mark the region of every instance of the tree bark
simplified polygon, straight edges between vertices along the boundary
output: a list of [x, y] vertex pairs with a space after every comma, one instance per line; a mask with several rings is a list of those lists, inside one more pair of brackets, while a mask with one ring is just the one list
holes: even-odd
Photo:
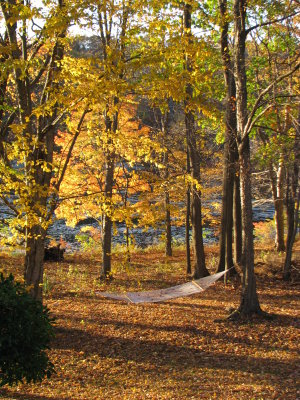
[[286, 280], [290, 279], [291, 273], [292, 250], [297, 232], [299, 224], [299, 205], [300, 199], [299, 176], [300, 150], [300, 108], [299, 111], [298, 120], [295, 129], [294, 159], [292, 165], [287, 167], [286, 200], [287, 216], [288, 230], [286, 244], [286, 254], [283, 271], [283, 278]]
[[[187, 142], [190, 157], [191, 167], [191, 171], [193, 182], [191, 189], [192, 189], [191, 203], [191, 212], [192, 232], [195, 261], [194, 273], [193, 275], [195, 279], [209, 275], [207, 268], [206, 270], [203, 239], [201, 195], [200, 184], [200, 153], [197, 148], [197, 144], [195, 134], [195, 120], [194, 113], [191, 109], [191, 103], [193, 96], [193, 89], [189, 82], [186, 86], [185, 117], [185, 122]], [[184, 26], [186, 34], [189, 40], [191, 40], [191, 5], [186, 3], [184, 4]], [[191, 61], [187, 55], [186, 62], [186, 67], [188, 72], [192, 72]]]
[[[167, 256], [172, 256], [172, 240], [171, 223], [170, 200], [170, 194], [168, 186], [169, 172], [169, 166], [168, 147], [164, 153], [164, 158], [165, 174], [164, 178], [166, 183], [165, 193], [165, 197], [164, 201], [165, 205], [165, 254]], [[161, 112], [161, 128], [164, 140], [166, 143], [168, 140], [168, 111], [163, 114]]]
[[[116, 133], [117, 129], [118, 121], [118, 112], [115, 112], [112, 119], [108, 114], [109, 108], [108, 106], [105, 113], [105, 122], [106, 132], [108, 136], [107, 145], [106, 160], [105, 183], [104, 188], [104, 192], [106, 207], [111, 210], [104, 212], [103, 219], [103, 229], [102, 252], [102, 267], [100, 273], [100, 279], [109, 279], [112, 277], [111, 272], [111, 261], [112, 239], [112, 195], [114, 178], [115, 160], [115, 155], [111, 148], [113, 144], [112, 135]], [[118, 103], [118, 98], [114, 98], [114, 108]]]
[[261, 312], [256, 289], [256, 281], [254, 271], [254, 250], [253, 231], [252, 208], [251, 172], [250, 153], [250, 147], [249, 138], [247, 138], [239, 153], [240, 157], [240, 171], [242, 218], [242, 263], [243, 273], [242, 284], [241, 303], [239, 308], [239, 312], [245, 315], [250, 315], [253, 313], [259, 313]]
[[43, 290], [43, 279], [44, 263], [45, 241], [45, 233], [40, 227], [36, 226], [30, 231], [31, 236], [27, 236], [25, 250], [26, 248], [25, 260], [25, 264], [24, 279], [27, 285], [29, 286], [32, 297], [39, 300], [42, 300]]
[[240, 265], [242, 257], [242, 231], [241, 208], [240, 185], [240, 177], [239, 168], [238, 155], [236, 158], [235, 165], [234, 188], [234, 193], [233, 216], [234, 240], [234, 261], [235, 265]]
[[240, 169], [240, 186], [242, 217], [242, 267], [243, 271], [241, 301], [238, 312], [243, 315], [248, 315], [261, 312], [256, 289], [256, 281], [254, 271], [254, 250], [253, 231], [252, 208], [251, 171], [249, 132], [246, 131], [246, 125], [248, 121], [247, 108], [247, 94], [245, 56], [246, 38], [246, 31], [245, 27], [247, 4], [247, 0], [235, 0], [234, 5], [234, 30], [235, 34], [234, 63], [234, 71], [236, 87], [237, 123], [237, 142], [239, 155]]
[[169, 193], [167, 190], [165, 193], [165, 221], [166, 233], [165, 252], [166, 256], [172, 256], [172, 242], [171, 223], [170, 203], [170, 198]]
[[[111, 278], [111, 259], [112, 237], [112, 223], [111, 210], [109, 211], [105, 211], [103, 217], [103, 230], [102, 253], [102, 268], [100, 274], [100, 279], [107, 279]], [[114, 172], [114, 157], [111, 153], [106, 163], [105, 186], [104, 190], [105, 200], [107, 208], [111, 208], [112, 204], [112, 195]]]
[[276, 173], [274, 170], [274, 166], [272, 162], [270, 163], [269, 170], [270, 180], [271, 178], [272, 195], [274, 204], [275, 214], [275, 227], [276, 231], [275, 236], [275, 247], [278, 252], [285, 250], [284, 237], [284, 203], [283, 186], [284, 170], [283, 161], [281, 160]]
[[[21, 5], [14, 0], [7, 2], [1, 2], [1, 7], [5, 21], [7, 36], [10, 46], [10, 52], [9, 56], [13, 61], [16, 90], [15, 91], [18, 108], [14, 116], [23, 127], [22, 138], [26, 149], [22, 162], [24, 166], [24, 182], [27, 190], [20, 196], [20, 200], [26, 202], [30, 209], [30, 213], [26, 213], [24, 274], [25, 282], [31, 289], [31, 293], [34, 298], [42, 300], [44, 246], [47, 226], [52, 215], [49, 215], [48, 205], [50, 181], [52, 176], [52, 167], [54, 142], [57, 126], [56, 120], [58, 104], [51, 105], [52, 112], [38, 118], [32, 112], [35, 105], [32, 99], [35, 96], [39, 96], [38, 102], [41, 107], [45, 106], [51, 99], [53, 90], [58, 89], [57, 77], [61, 69], [59, 62], [63, 59], [64, 51], [62, 40], [65, 36], [67, 26], [61, 26], [60, 31], [56, 32], [54, 46], [47, 56], [48, 62], [44, 63], [47, 67], [32, 83], [30, 79], [30, 67], [22, 70], [21, 65], [30, 64], [28, 53], [29, 47], [26, 20], [22, 21], [21, 26], [17, 26], [20, 21], [11, 23], [11, 18], [15, 20], [16, 6]], [[64, 5], [63, 0], [58, 0], [57, 12], [61, 12]], [[17, 38], [20, 31], [20, 40]], [[44, 81], [39, 80], [43, 77]]]
[[221, 225], [219, 247], [220, 245], [219, 256], [219, 262], [217, 272], [233, 267], [232, 244], [233, 212], [233, 196], [235, 168], [235, 152], [236, 146], [235, 141], [237, 128], [236, 117], [236, 104], [235, 100], [236, 96], [235, 82], [232, 70], [233, 70], [229, 49], [228, 33], [229, 23], [227, 16], [227, 0], [219, 0], [219, 4], [221, 19], [221, 52], [223, 65], [226, 96], [225, 129], [224, 157], [223, 160], [223, 177], [222, 200]]
[[[186, 272], [189, 276], [192, 272], [191, 262], [190, 245], [190, 220], [191, 200], [190, 189], [190, 185], [189, 183], [187, 188], [186, 195], [186, 211], [185, 228], [185, 232], [186, 254]], [[188, 175], [190, 174], [190, 160], [188, 148], [187, 146], [186, 152], [187, 160], [186, 164], [187, 164], [186, 170]]]

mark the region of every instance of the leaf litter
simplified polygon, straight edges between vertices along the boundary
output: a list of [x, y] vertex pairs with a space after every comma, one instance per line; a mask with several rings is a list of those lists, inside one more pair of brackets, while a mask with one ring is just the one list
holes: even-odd
[[[44, 301], [56, 319], [56, 336], [49, 351], [51, 360], [55, 365], [56, 374], [39, 384], [21, 384], [12, 388], [6, 387], [0, 389], [0, 399], [46, 400], [149, 399], [224, 399], [267, 400], [271, 399], [294, 400], [298, 398], [296, 382], [299, 377], [299, 355], [298, 351], [299, 333], [299, 282], [295, 278], [291, 283], [280, 280], [280, 263], [277, 267], [278, 274], [269, 271], [267, 258], [256, 267], [259, 298], [263, 310], [275, 316], [271, 321], [256, 317], [239, 324], [226, 320], [229, 308], [239, 306], [240, 288], [235, 282], [218, 282], [208, 290], [200, 294], [163, 303], [134, 305], [103, 298], [95, 293], [101, 291], [153, 290], [186, 282], [183, 251], [177, 250], [174, 256], [167, 258], [158, 250], [149, 252], [138, 252], [132, 255], [132, 267], [123, 266], [121, 255], [115, 255], [113, 263], [114, 279], [109, 282], [99, 282], [100, 258], [86, 254], [68, 255], [63, 263], [46, 263], [45, 270], [47, 285]], [[5, 258], [6, 271], [10, 272], [18, 259]], [[208, 248], [208, 260], [217, 256], [217, 248]], [[298, 244], [295, 254], [299, 265], [300, 255]], [[21, 267], [13, 272], [22, 275]], [[214, 272], [212, 264], [209, 271]]]

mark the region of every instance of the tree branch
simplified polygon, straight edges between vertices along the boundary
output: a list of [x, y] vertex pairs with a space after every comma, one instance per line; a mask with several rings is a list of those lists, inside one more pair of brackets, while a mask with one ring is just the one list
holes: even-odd
[[[247, 121], [243, 135], [242, 141], [245, 141], [251, 130], [253, 125], [252, 121], [256, 112], [260, 106], [260, 103], [263, 98], [273, 87], [276, 84], [288, 77], [298, 70], [300, 66], [300, 62], [298, 62], [293, 69], [286, 73], [280, 76], [276, 79], [260, 93], [252, 109], [252, 110], [247, 119]], [[257, 120], [255, 117], [255, 121]]]
[[[62, 170], [61, 174], [58, 180], [54, 186], [58, 194], [58, 192], [61, 184], [65, 175], [69, 162], [71, 158], [72, 152], [78, 137], [81, 131], [81, 130], [86, 114], [91, 111], [86, 108], [83, 112], [79, 121], [74, 135], [72, 141], [68, 150], [68, 153], [64, 164]], [[57, 195], [53, 200], [53, 201], [50, 208], [49, 215], [52, 215], [56, 207], [57, 203]]]
[[281, 18], [275, 20], [269, 21], [255, 25], [249, 28], [245, 31], [246, 36], [247, 35], [252, 31], [258, 28], [265, 26], [271, 25], [276, 23], [281, 22], [291, 17], [295, 16], [299, 14], [298, 12], [294, 12], [294, 13], [287, 15]]

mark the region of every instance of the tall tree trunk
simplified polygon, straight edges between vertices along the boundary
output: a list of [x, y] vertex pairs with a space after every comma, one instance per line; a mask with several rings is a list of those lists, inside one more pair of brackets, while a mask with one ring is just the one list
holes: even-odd
[[33, 298], [40, 300], [42, 299], [43, 289], [43, 275], [44, 265], [45, 233], [40, 226], [36, 226], [30, 230], [30, 236], [27, 234], [25, 247], [26, 251], [25, 256], [25, 264], [24, 279], [26, 283], [30, 288], [30, 292]]
[[236, 93], [234, 77], [231, 69], [233, 69], [230, 56], [228, 36], [229, 22], [227, 16], [227, 0], [219, 0], [219, 4], [221, 19], [221, 51], [224, 73], [224, 77], [226, 94], [225, 135], [223, 167], [222, 211], [221, 216], [220, 246], [219, 255], [219, 262], [217, 272], [220, 272], [233, 266], [232, 245], [233, 211], [233, 198], [235, 167], [235, 149], [236, 147], [235, 140], [237, 128], [236, 117], [236, 105], [235, 103]]
[[[27, 189], [23, 195], [30, 208], [31, 212], [26, 215], [25, 236], [25, 247], [24, 276], [26, 284], [31, 288], [31, 293], [34, 298], [42, 300], [43, 264], [45, 239], [47, 222], [51, 216], [47, 215], [47, 208], [48, 192], [50, 185], [53, 156], [54, 138], [56, 131], [57, 104], [52, 105], [52, 115], [37, 118], [32, 112], [34, 105], [32, 101], [33, 93], [39, 93], [39, 103], [42, 107], [50, 100], [52, 89], [58, 88], [57, 75], [61, 68], [59, 63], [62, 59], [64, 54], [64, 47], [61, 39], [65, 38], [66, 26], [62, 26], [60, 31], [56, 35], [56, 42], [52, 50], [52, 54], [48, 53], [49, 63], [41, 94], [34, 86], [41, 83], [38, 78], [34, 85], [30, 81], [29, 70], [19, 67], [28, 63], [28, 40], [26, 20], [22, 21], [21, 26], [17, 26], [17, 21], [11, 22], [19, 3], [14, 0], [8, 2], [0, 2], [6, 26], [6, 33], [10, 46], [10, 52], [9, 56], [14, 61], [13, 66], [16, 85], [16, 97], [18, 105], [16, 116], [23, 127], [24, 154], [25, 185]], [[61, 12], [64, 5], [63, 0], [58, 0], [57, 12]], [[44, 170], [43, 165], [47, 165], [50, 172]]]
[[235, 34], [234, 65], [234, 71], [236, 87], [237, 121], [237, 141], [239, 154], [240, 168], [240, 185], [242, 216], [242, 267], [243, 271], [241, 301], [238, 311], [240, 314], [247, 315], [261, 312], [256, 289], [256, 283], [254, 271], [254, 250], [253, 231], [252, 208], [251, 172], [250, 149], [249, 132], [246, 131], [247, 115], [247, 94], [245, 56], [246, 37], [245, 20], [246, 22], [247, 0], [235, 0], [234, 5], [234, 30]]
[[291, 268], [292, 254], [293, 246], [297, 232], [299, 224], [299, 213], [300, 191], [298, 187], [298, 191], [297, 202], [290, 193], [287, 203], [287, 214], [288, 230], [286, 244], [286, 253], [283, 270], [283, 276], [284, 280], [289, 280], [291, 275]]
[[275, 226], [276, 230], [275, 239], [275, 247], [278, 252], [285, 250], [284, 237], [284, 202], [283, 187], [284, 169], [283, 160], [281, 160], [276, 173], [274, 170], [274, 166], [272, 162], [270, 163], [269, 168], [269, 173], [271, 182], [273, 202], [274, 202], [275, 216]]
[[169, 193], [167, 190], [165, 193], [165, 219], [166, 235], [165, 252], [166, 256], [172, 256], [172, 242], [171, 223], [170, 203], [170, 198]]
[[[190, 157], [192, 178], [193, 178], [191, 204], [191, 212], [192, 232], [195, 261], [194, 276], [197, 279], [209, 275], [207, 268], [206, 270], [203, 239], [202, 214], [200, 180], [200, 153], [197, 148], [197, 143], [195, 135], [195, 123], [194, 112], [190, 109], [193, 96], [193, 89], [189, 82], [186, 86], [185, 117], [185, 122], [187, 142]], [[186, 3], [184, 4], [184, 26], [186, 34], [189, 40], [191, 40], [191, 5]], [[191, 62], [188, 55], [186, 61], [186, 67], [188, 72], [192, 72]]]
[[[104, 212], [103, 217], [103, 229], [102, 252], [102, 267], [100, 273], [100, 279], [111, 279], [111, 261], [112, 239], [112, 195], [114, 178], [115, 160], [115, 155], [111, 148], [113, 141], [112, 135], [116, 133], [118, 122], [118, 111], [114, 112], [113, 119], [109, 115], [109, 107], [108, 105], [105, 115], [105, 124], [108, 137], [107, 143], [106, 164], [104, 192], [105, 200], [109, 210]], [[113, 107], [115, 107], [118, 103], [118, 98], [114, 98]]]
[[[186, 211], [185, 228], [185, 232], [186, 254], [186, 272], [189, 276], [192, 272], [191, 264], [190, 243], [190, 217], [191, 201], [190, 188], [190, 184], [188, 184], [186, 194]], [[190, 159], [189, 155], [188, 146], [186, 150], [187, 156], [187, 166], [186, 170], [188, 175], [190, 174]]]
[[[100, 279], [106, 279], [111, 278], [111, 258], [112, 236], [112, 222], [111, 211], [105, 211], [103, 217], [103, 230], [102, 253], [102, 268], [100, 274]], [[105, 185], [104, 192], [106, 204], [111, 209], [112, 201], [112, 193], [114, 173], [114, 158], [113, 154], [109, 154], [109, 158], [106, 163]]]
[[286, 280], [290, 279], [291, 271], [292, 250], [299, 224], [299, 205], [300, 199], [299, 176], [300, 152], [300, 107], [299, 112], [297, 124], [295, 128], [294, 161], [293, 160], [292, 166], [287, 166], [286, 193], [287, 223], [288, 221], [288, 231], [286, 243], [286, 254], [283, 271], [283, 278]]
[[234, 193], [233, 216], [234, 240], [234, 261], [235, 265], [240, 265], [242, 257], [242, 225], [241, 208], [240, 185], [240, 177], [238, 157], [237, 155], [235, 162], [234, 188]]
[[240, 312], [245, 315], [249, 315], [253, 313], [259, 313], [261, 312], [256, 289], [256, 281], [254, 271], [254, 250], [253, 231], [252, 208], [251, 172], [250, 151], [250, 147], [249, 138], [247, 138], [239, 153], [240, 157], [240, 173], [242, 216], [242, 263], [243, 273], [242, 284], [241, 303], [239, 309]]
[[[165, 256], [172, 256], [172, 242], [171, 223], [170, 200], [169, 186], [168, 182], [169, 176], [169, 166], [168, 147], [164, 153], [164, 158], [165, 174], [164, 178], [166, 183], [165, 194], [165, 202], [164, 200], [165, 206]], [[168, 111], [163, 114], [161, 112], [161, 128], [165, 143], [169, 142], [168, 141]]]

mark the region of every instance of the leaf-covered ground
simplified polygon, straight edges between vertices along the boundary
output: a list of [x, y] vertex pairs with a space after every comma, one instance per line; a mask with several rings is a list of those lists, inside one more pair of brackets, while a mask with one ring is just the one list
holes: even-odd
[[[239, 324], [225, 320], [229, 309], [239, 304], [240, 288], [237, 280], [226, 285], [221, 281], [201, 294], [158, 304], [133, 305], [105, 299], [95, 292], [109, 291], [143, 290], [166, 287], [186, 281], [184, 262], [184, 252], [177, 250], [174, 256], [167, 260], [160, 251], [141, 252], [133, 256], [131, 267], [125, 267], [120, 257], [114, 256], [115, 279], [109, 283], [99, 283], [98, 278], [101, 257], [92, 254], [67, 256], [64, 263], [47, 263], [45, 273], [45, 302], [56, 318], [56, 336], [53, 341], [50, 356], [56, 367], [56, 374], [50, 379], [35, 385], [23, 384], [12, 388], [6, 387], [0, 389], [0, 399], [42, 400], [145, 399], [268, 399], [296, 400], [300, 396], [296, 388], [296, 381], [299, 376], [297, 361], [299, 341], [299, 286], [295, 279], [287, 284], [280, 279], [280, 265], [283, 258], [270, 251], [258, 249], [256, 258], [259, 299], [264, 310], [275, 315], [272, 321], [256, 318]], [[217, 248], [210, 248], [206, 253], [211, 272], [216, 268]], [[12, 270], [19, 261], [18, 257], [3, 259], [7, 271]], [[299, 246], [295, 266], [294, 277], [299, 266]]]

